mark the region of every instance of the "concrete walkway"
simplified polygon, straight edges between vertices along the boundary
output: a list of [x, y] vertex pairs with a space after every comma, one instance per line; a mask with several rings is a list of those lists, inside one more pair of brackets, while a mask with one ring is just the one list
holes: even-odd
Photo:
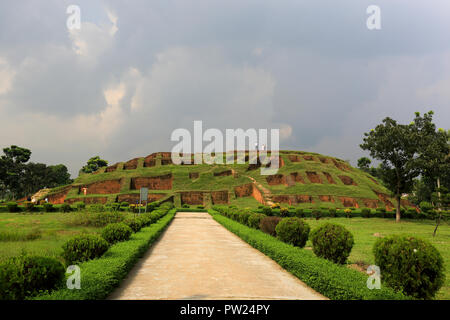
[[118, 288], [110, 295], [109, 299], [326, 299], [282, 268], [272, 260], [240, 239], [220, 225], [208, 213], [177, 213], [171, 224], [162, 236], [137, 264]]

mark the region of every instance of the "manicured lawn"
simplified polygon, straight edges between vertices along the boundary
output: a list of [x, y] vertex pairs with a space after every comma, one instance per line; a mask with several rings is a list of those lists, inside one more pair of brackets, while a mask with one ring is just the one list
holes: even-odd
[[[90, 233], [97, 232], [99, 228], [83, 226], [73, 226], [66, 224], [70, 216], [77, 213], [50, 213], [36, 214], [0, 213], [0, 262], [9, 257], [20, 255], [24, 251], [29, 254], [33, 254], [54, 257], [59, 259], [62, 244], [69, 238], [81, 232], [86, 232]], [[33, 240], [27, 240], [27, 236], [33, 238], [33, 236], [38, 237]]]
[[[365, 218], [325, 218], [318, 221], [310, 218], [306, 219], [312, 229], [326, 221], [343, 225], [354, 235], [355, 243], [349, 258], [349, 263], [362, 263], [366, 265], [374, 264], [374, 257], [372, 251], [373, 246], [378, 237], [373, 235], [377, 233], [382, 236], [386, 236], [396, 234], [404, 234], [413, 235], [429, 241], [438, 249], [443, 257], [446, 269], [446, 282], [437, 295], [437, 299], [450, 299], [450, 228], [449, 224], [444, 222], [439, 228], [436, 237], [432, 236], [434, 228], [434, 221], [428, 220], [405, 220], [398, 224], [393, 220], [388, 219], [372, 218], [369, 219]], [[311, 247], [311, 242], [308, 241], [307, 246]]]

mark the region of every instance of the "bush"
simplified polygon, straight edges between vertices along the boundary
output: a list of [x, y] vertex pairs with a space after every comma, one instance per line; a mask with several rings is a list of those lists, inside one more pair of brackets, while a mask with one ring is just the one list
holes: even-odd
[[271, 216], [263, 218], [260, 222], [260, 227], [259, 225], [260, 230], [270, 235], [275, 236], [276, 236], [276, 228], [277, 224], [281, 221], [281, 218], [280, 217], [276, 217]]
[[370, 218], [371, 214], [371, 210], [368, 208], [363, 208], [362, 210], [361, 208], [361, 213], [363, 217], [368, 218]]
[[293, 245], [298, 247], [303, 248], [307, 242], [310, 229], [309, 225], [302, 220], [298, 218], [283, 218], [277, 225], [275, 229], [277, 237], [282, 241]]
[[26, 201], [23, 203], [26, 211], [28, 212], [32, 212], [34, 207], [34, 203], [30, 201]]
[[427, 213], [433, 209], [433, 205], [430, 203], [425, 201], [421, 201], [423, 202], [420, 202], [419, 206], [421, 211]]
[[245, 225], [248, 225], [248, 218], [250, 217], [251, 213], [246, 211], [242, 211], [244, 212], [240, 212], [238, 216], [238, 222], [239, 222]]
[[383, 281], [390, 287], [397, 291], [401, 291], [410, 296], [421, 299], [432, 299], [444, 282], [445, 276], [442, 256], [436, 248], [428, 242], [414, 237], [394, 235], [383, 239], [378, 239], [374, 246], [373, 250], [375, 258], [375, 262], [380, 268]]
[[351, 218], [352, 216], [352, 210], [350, 209], [345, 209], [344, 212], [347, 218]]
[[80, 202], [76, 202], [75, 205], [78, 210], [82, 210], [85, 209], [86, 206], [84, 202], [82, 201], [78, 201]]
[[123, 221], [124, 225], [125, 224], [132, 229], [133, 232], [138, 232], [143, 226], [147, 221], [147, 218], [145, 217], [141, 217], [137, 218], [129, 218]]
[[105, 210], [105, 208], [103, 204], [93, 204], [89, 206], [89, 211], [94, 212], [104, 212]]
[[329, 209], [329, 213], [330, 217], [336, 217], [336, 212], [337, 212], [336, 208], [329, 208], [328, 211]]
[[67, 203], [63, 203], [61, 206], [61, 211], [65, 213], [70, 212], [72, 210], [71, 206]]
[[289, 209], [287, 208], [281, 208], [280, 211], [280, 216], [283, 217], [288, 217], [289, 215]]
[[111, 204], [111, 210], [116, 211], [120, 209], [120, 203], [115, 202]]
[[297, 208], [295, 211], [295, 216], [299, 218], [305, 217], [304, 216], [304, 210], [301, 208]]
[[133, 230], [127, 225], [123, 223], [114, 223], [108, 225], [103, 229], [101, 234], [103, 238], [111, 244], [113, 244], [117, 242], [124, 241], [128, 240], [133, 232]]
[[44, 291], [53, 289], [64, 279], [65, 269], [61, 262], [53, 258], [36, 256], [23, 256], [14, 257], [7, 260], [0, 264], [0, 300], [23, 300], [28, 296], [32, 296]]
[[204, 209], [205, 208], [204, 205], [199, 205], [198, 204], [197, 209]]
[[413, 219], [415, 219], [417, 217], [417, 213], [415, 209], [413, 208], [408, 208], [404, 214], [404, 218]]
[[183, 203], [182, 208], [188, 208], [191, 207], [187, 204], [184, 204]]
[[326, 223], [312, 231], [311, 235], [311, 239], [313, 246], [313, 252], [319, 257], [321, 257], [339, 264], [344, 264], [346, 261], [350, 253], [354, 243], [353, 235], [342, 226], [330, 223]]
[[260, 224], [261, 220], [268, 216], [265, 215], [263, 214], [254, 213], [256, 214], [251, 214], [248, 218], [248, 226], [257, 229], [259, 229]]
[[322, 214], [321, 210], [315, 209], [312, 212], [312, 217], [313, 217], [317, 220], [319, 220], [321, 218]]
[[15, 212], [19, 212], [20, 210], [17, 203], [15, 202], [9, 202], [5, 205], [7, 206], [8, 212], [14, 213]]
[[129, 203], [127, 202], [121, 202], [120, 206], [123, 207], [128, 207], [129, 205]]
[[52, 212], [54, 208], [53, 209], [53, 204], [49, 203], [44, 203], [43, 205], [44, 211], [48, 213], [48, 212]]
[[100, 257], [103, 253], [107, 251], [108, 247], [108, 243], [105, 239], [98, 235], [79, 235], [67, 241], [62, 247], [63, 251], [62, 256], [68, 264], [74, 264], [96, 258]]
[[267, 216], [271, 216], [273, 215], [272, 208], [271, 208], [267, 206], [266, 206], [262, 209], [262, 213], [266, 215]]

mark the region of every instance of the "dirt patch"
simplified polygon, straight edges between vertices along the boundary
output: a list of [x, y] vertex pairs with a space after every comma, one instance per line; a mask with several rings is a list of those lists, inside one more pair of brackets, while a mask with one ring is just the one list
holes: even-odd
[[168, 190], [172, 189], [172, 185], [173, 179], [171, 172], [170, 174], [152, 177], [140, 177], [132, 178], [131, 181], [131, 189], [133, 190], [137, 190], [143, 187], [147, 187], [151, 190]]
[[229, 202], [229, 195], [227, 190], [222, 190], [224, 191], [212, 191], [211, 194], [211, 198], [212, 204], [228, 204]]
[[[131, 204], [134, 203], [138, 203], [140, 199], [140, 194], [136, 193], [132, 194], [124, 194], [118, 195], [117, 200], [117, 202], [127, 202]], [[167, 195], [165, 194], [148, 194], [147, 202], [153, 202], [161, 199], [165, 197]]]
[[331, 174], [330, 174], [327, 172], [321, 172], [323, 173], [330, 184], [336, 184], [336, 183], [332, 177]]
[[359, 206], [355, 198], [347, 197], [339, 197], [340, 200], [344, 206], [345, 207], [352, 207], [359, 208]]
[[106, 174], [107, 173], [116, 171], [119, 164], [120, 163], [116, 163], [116, 164], [109, 166], [105, 169]]
[[352, 185], [357, 186], [356, 182], [350, 177], [348, 176], [342, 175], [337, 176], [339, 177], [342, 182], [346, 185]]
[[333, 197], [329, 195], [319, 195], [319, 199], [324, 202], [333, 202], [333, 203], [335, 202]]
[[378, 208], [379, 201], [375, 199], [362, 199], [363, 202], [366, 207], [375, 209]]
[[321, 162], [325, 164], [329, 163], [329, 159], [324, 157], [318, 157]]
[[362, 273], [367, 274], [367, 269], [369, 266], [369, 265], [362, 262], [356, 262], [358, 263], [349, 264], [346, 266], [350, 269], [352, 269], [358, 271]]
[[121, 188], [121, 179], [116, 179], [118, 180], [108, 180], [96, 182], [91, 184], [85, 185], [80, 186], [79, 189], [78, 194], [84, 194], [83, 189], [83, 188], [87, 188], [86, 193], [87, 194], [108, 194], [119, 193]]
[[204, 201], [203, 192], [199, 191], [192, 191], [190, 192], [182, 192], [180, 193], [181, 197], [181, 204], [198, 205], [203, 205], [204, 203]]
[[[294, 182], [298, 182], [304, 184], [305, 184], [305, 182], [303, 178], [300, 173], [296, 172], [293, 172], [288, 176], [289, 180], [291, 180], [291, 178]], [[289, 183], [290, 181], [287, 181], [289, 186]]]
[[317, 183], [322, 184], [322, 181], [319, 175], [315, 172], [310, 171], [306, 171], [307, 176], [311, 183]]
[[374, 237], [383, 238], [384, 236], [379, 233], [374, 233], [373, 235]]
[[301, 162], [301, 157], [297, 155], [288, 155], [288, 159], [292, 162]]
[[265, 201], [263, 196], [261, 192], [258, 188], [253, 185], [252, 191], [252, 195], [259, 203], [264, 204], [265, 204]]
[[348, 171], [350, 170], [349, 166], [345, 163], [341, 161], [337, 161], [336, 159], [331, 159], [334, 165], [339, 169], [343, 171]]
[[244, 197], [251, 196], [253, 192], [253, 184], [246, 184], [244, 185], [235, 187], [234, 190], [236, 198], [237, 197]]
[[124, 164], [123, 169], [126, 170], [132, 170], [137, 168], [139, 158], [135, 158], [135, 159], [130, 160]]
[[150, 158], [145, 158], [144, 163], [144, 167], [152, 167], [156, 166], [156, 160], [152, 158], [148, 159]]
[[213, 175], [217, 177], [218, 176], [228, 176], [232, 175], [232, 170], [224, 170], [226, 171], [219, 172], [215, 172]]
[[314, 203], [312, 196], [306, 195], [275, 195], [272, 197], [274, 202], [282, 203], [286, 203], [290, 205], [295, 205], [299, 203]]
[[171, 158], [165, 158], [161, 159], [161, 165], [172, 165], [173, 163]]
[[390, 211], [394, 209], [394, 206], [390, 200], [390, 199], [389, 195], [372, 190], [385, 205], [387, 210]]
[[304, 155], [303, 158], [308, 161], [315, 161], [314, 157], [311, 155]]
[[50, 203], [55, 204], [60, 204], [64, 203], [65, 198], [68, 193], [71, 189], [73, 187], [69, 186], [68, 186], [61, 191], [56, 193], [50, 194], [49, 193], [46, 197]]
[[276, 174], [274, 175], [270, 175], [266, 177], [266, 180], [269, 185], [287, 185], [286, 179], [285, 179], [284, 175], [280, 174]]
[[107, 201], [107, 197], [87, 197], [83, 198], [75, 198], [67, 199], [66, 198], [65, 203], [72, 204], [78, 202], [83, 202], [86, 204], [105, 204]]
[[189, 174], [189, 178], [192, 179], [198, 179], [199, 177], [199, 173], [197, 172], [190, 172]]

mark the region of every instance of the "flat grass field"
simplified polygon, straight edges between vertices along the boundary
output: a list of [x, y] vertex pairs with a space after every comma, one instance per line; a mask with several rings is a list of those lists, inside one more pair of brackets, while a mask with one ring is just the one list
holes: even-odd
[[60, 257], [62, 250], [61, 248], [66, 240], [82, 232], [91, 233], [99, 232], [100, 228], [85, 226], [78, 226], [70, 224], [72, 213], [50, 213], [36, 214], [0, 213], [0, 262], [10, 257], [19, 255], [24, 251], [29, 254], [33, 254], [54, 257], [62, 261]]
[[[435, 297], [441, 299], [450, 300], [450, 227], [448, 222], [442, 222], [435, 237], [432, 236], [435, 225], [435, 221], [429, 220], [407, 220], [397, 223], [393, 219], [369, 218], [325, 218], [318, 220], [311, 218], [305, 219], [312, 229], [320, 225], [325, 222], [330, 222], [342, 225], [348, 229], [353, 234], [355, 242], [349, 258], [349, 263], [366, 267], [371, 264], [374, 264], [374, 257], [372, 251], [373, 246], [378, 236], [387, 236], [395, 234], [403, 234], [412, 235], [429, 241], [439, 250], [444, 260], [446, 271], [446, 280], [444, 285]], [[305, 247], [311, 247], [312, 245], [309, 239]]]

